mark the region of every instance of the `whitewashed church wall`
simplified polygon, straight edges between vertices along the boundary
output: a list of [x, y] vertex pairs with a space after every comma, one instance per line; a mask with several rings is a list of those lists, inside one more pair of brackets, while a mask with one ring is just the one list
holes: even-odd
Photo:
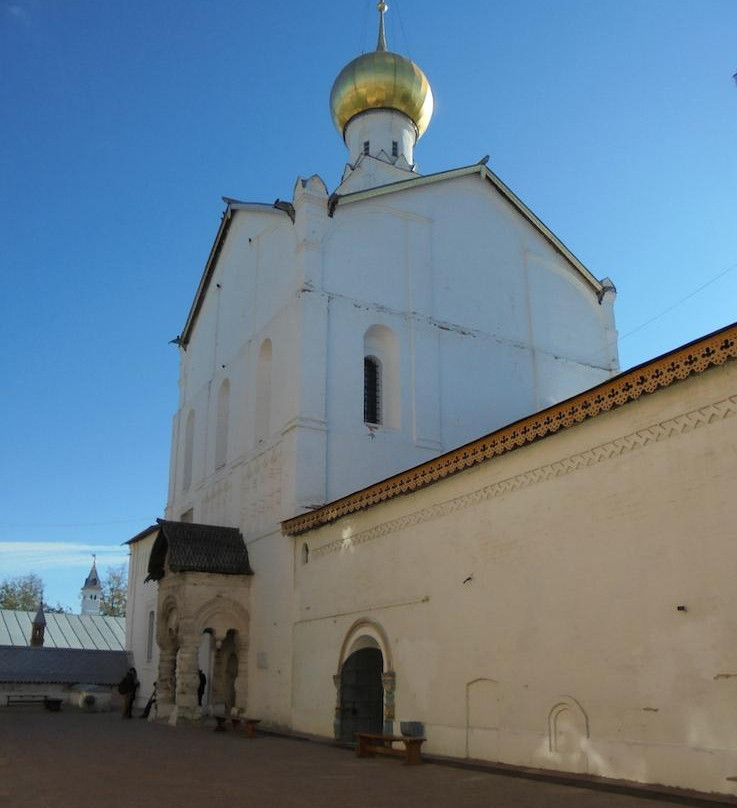
[[157, 677], [159, 655], [154, 635], [150, 657], [148, 640], [149, 628], [149, 613], [156, 615], [158, 584], [151, 581], [144, 583], [148, 570], [148, 563], [155, 533], [130, 545], [130, 557], [128, 575], [128, 607], [126, 617], [126, 647], [132, 654], [140, 685], [136, 698], [136, 707], [144, 706], [150, 695]]
[[[616, 365], [616, 348], [609, 347], [599, 367], [590, 358], [611, 339], [611, 305], [599, 305], [595, 294], [562, 257], [502, 197], [476, 176], [353, 203], [338, 209], [324, 240], [323, 279], [330, 302], [328, 393], [329, 408], [328, 499], [332, 499], [455, 446], [607, 378]], [[360, 332], [374, 323], [390, 326], [399, 337], [401, 353], [401, 423], [398, 430], [367, 430], [360, 417], [363, 383], [357, 340]], [[346, 465], [344, 458], [361, 456], [361, 462]], [[551, 301], [563, 300], [560, 313]]]
[[255, 573], [251, 581], [251, 601], [252, 607], [249, 664], [249, 715], [264, 718], [273, 726], [291, 727], [291, 691], [292, 657], [291, 635], [292, 617], [292, 564], [291, 545], [278, 530], [247, 543], [250, 560]]
[[[525, 227], [506, 202], [476, 177], [342, 206], [329, 219], [316, 182], [307, 190], [316, 198], [300, 203], [295, 226], [284, 213], [236, 211], [187, 350], [181, 352], [180, 409], [172, 467], [176, 475], [166, 514], [173, 520], [192, 510], [194, 521], [239, 526], [245, 536], [254, 569], [251, 628], [253, 647], [249, 701], [264, 719], [288, 725], [291, 707], [290, 654], [291, 596], [284, 565], [284, 546], [274, 532], [279, 521], [418, 463], [536, 409], [540, 402], [542, 342], [533, 355], [527, 317], [530, 302], [525, 271]], [[396, 336], [399, 354], [399, 414], [395, 425], [368, 429], [363, 420], [363, 374], [364, 334], [373, 326], [387, 326]], [[266, 338], [271, 341], [271, 378], [268, 435], [257, 429], [260, 351]], [[218, 390], [226, 377], [231, 387], [225, 467], [215, 469]], [[185, 421], [190, 408], [196, 412], [191, 484], [183, 489]], [[567, 369], [567, 377], [577, 385], [583, 374]], [[547, 261], [561, 260], [544, 242]], [[595, 383], [584, 374], [581, 389]], [[582, 297], [582, 310], [599, 304], [591, 303]]]
[[[737, 452], [733, 431], [737, 409], [737, 362], [714, 369], [427, 488], [293, 539], [295, 590], [293, 687], [295, 729], [332, 736], [340, 648], [351, 626], [360, 618], [378, 622], [386, 633], [396, 677], [396, 719], [423, 721], [429, 752], [731, 793], [737, 735], [728, 705], [735, 699], [737, 596], [732, 580], [737, 551], [732, 540]], [[303, 541], [311, 548], [307, 565], [300, 562]]]
[[[333, 499], [436, 455], [440, 447], [437, 419], [426, 427], [424, 437], [430, 446], [417, 446], [414, 434], [418, 398], [412, 383], [421, 385], [422, 402], [421, 407], [428, 421], [437, 410], [439, 392], [436, 386], [437, 353], [432, 352], [426, 367], [413, 367], [411, 331], [415, 330], [405, 315], [334, 299], [330, 305], [330, 322], [328, 340], [328, 368], [327, 407], [328, 437], [327, 500]], [[399, 427], [393, 429], [382, 426], [369, 428], [364, 422], [364, 334], [376, 324], [390, 328], [398, 341], [400, 371], [399, 378], [400, 390]], [[382, 396], [390, 394], [385, 384]]]
[[[191, 490], [184, 491], [182, 484], [184, 429], [178, 431], [179, 450], [177, 464], [179, 481], [169, 507], [170, 518], [176, 518], [192, 504], [195, 509], [195, 519], [204, 519], [207, 512], [216, 523], [237, 524], [238, 502], [215, 508], [202, 500], [218, 495], [201, 488], [220, 485], [220, 479], [229, 474], [234, 464], [261, 453], [272, 436], [257, 439], [254, 422], [258, 357], [263, 340], [270, 338], [273, 348], [270, 422], [272, 435], [294, 416], [295, 388], [294, 362], [291, 347], [295, 342], [298, 319], [294, 294], [293, 241], [286, 229], [292, 225], [284, 214], [243, 214], [237, 212], [222, 251], [190, 343], [181, 360], [182, 392], [180, 414], [194, 407], [196, 414], [195, 444]], [[218, 390], [226, 377], [231, 387], [225, 470], [215, 470]]]
[[487, 181], [475, 176], [456, 180], [423, 189], [428, 213], [433, 219], [433, 269], [435, 289], [435, 315], [438, 319], [505, 340], [525, 344], [529, 344], [529, 323], [526, 310], [527, 291], [524, 267], [524, 244], [519, 215], [490, 187]]
[[235, 211], [228, 235], [225, 240], [186, 351], [181, 354], [187, 381], [187, 389], [184, 394], [185, 404], [189, 389], [198, 390], [208, 381], [219, 366], [230, 361], [245, 341], [256, 337], [282, 307], [295, 283], [293, 255], [294, 241], [291, 222], [282, 212], [257, 213]]

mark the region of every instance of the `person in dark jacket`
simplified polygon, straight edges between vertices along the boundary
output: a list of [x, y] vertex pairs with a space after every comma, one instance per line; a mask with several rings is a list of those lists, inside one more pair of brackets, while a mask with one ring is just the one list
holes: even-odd
[[202, 701], [205, 691], [207, 679], [204, 673], [201, 669], [198, 669], [199, 682], [198, 687], [197, 693], [198, 699], [198, 705], [201, 706], [202, 705]]
[[123, 697], [123, 703], [122, 718], [132, 718], [132, 708], [135, 697], [136, 691], [139, 686], [136, 669], [131, 667], [121, 681], [118, 687], [118, 691]]
[[157, 701], [157, 684], [155, 681], [153, 684], [153, 690], [151, 695], [140, 717], [142, 719], [147, 719], [152, 709], [155, 708]]

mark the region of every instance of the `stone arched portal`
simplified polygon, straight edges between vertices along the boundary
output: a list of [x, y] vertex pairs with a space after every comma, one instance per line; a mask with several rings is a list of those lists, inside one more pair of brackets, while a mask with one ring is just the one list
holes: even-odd
[[340, 709], [340, 740], [344, 742], [354, 742], [356, 733], [363, 732], [381, 733], [383, 731], [384, 693], [382, 681], [383, 659], [380, 649], [372, 647], [363, 647], [351, 653], [343, 664], [340, 675], [339, 701]]
[[386, 633], [380, 624], [372, 620], [362, 619], [355, 622], [348, 631], [340, 649], [337, 671], [333, 678], [336, 689], [336, 700], [334, 720], [334, 736], [346, 742], [354, 742], [356, 731], [393, 733], [395, 710], [395, 674], [393, 670], [391, 648]]
[[160, 531], [153, 544], [149, 564], [149, 579], [159, 581], [157, 639], [160, 650], [159, 676], [157, 680], [158, 714], [174, 724], [179, 718], [194, 719], [201, 715], [198, 699], [200, 649], [203, 633], [208, 632], [212, 637], [213, 656], [211, 670], [217, 673], [210, 685], [211, 704], [217, 700], [221, 709], [246, 710], [249, 621], [248, 604], [251, 572], [246, 548], [240, 532], [235, 529], [159, 520]]
[[249, 612], [239, 603], [230, 597], [219, 596], [202, 605], [194, 618], [199, 636], [206, 633], [211, 635], [209, 669], [205, 671], [209, 681], [209, 702], [213, 709], [230, 711], [234, 709], [245, 711], [247, 704], [248, 687], [249, 623]]

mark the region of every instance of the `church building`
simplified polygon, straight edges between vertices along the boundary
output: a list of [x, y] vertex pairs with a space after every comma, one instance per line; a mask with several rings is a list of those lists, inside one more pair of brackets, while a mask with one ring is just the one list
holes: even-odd
[[[730, 463], [734, 480], [735, 446], [726, 421], [735, 411], [734, 329], [619, 375], [612, 281], [597, 278], [482, 161], [421, 175], [414, 153], [434, 110], [431, 85], [419, 65], [387, 49], [381, 1], [377, 48], [346, 64], [333, 83], [329, 107], [348, 154], [341, 181], [332, 189], [318, 175], [297, 179], [292, 198], [271, 204], [229, 199], [179, 341], [179, 408], [174, 419], [166, 516], [130, 540], [128, 639], [145, 697], [157, 680], [159, 714], [174, 723], [216, 709], [259, 718], [265, 725], [349, 740], [361, 729], [390, 732], [421, 723], [432, 753], [728, 792], [737, 735], [710, 715], [727, 696], [737, 662], [719, 647], [721, 586], [708, 589], [686, 572], [697, 564], [706, 579], [726, 568], [715, 559]], [[685, 518], [696, 495], [710, 525]], [[208, 676], [206, 699], [198, 705], [198, 668]], [[712, 655], [694, 660], [690, 644], [697, 639]]]

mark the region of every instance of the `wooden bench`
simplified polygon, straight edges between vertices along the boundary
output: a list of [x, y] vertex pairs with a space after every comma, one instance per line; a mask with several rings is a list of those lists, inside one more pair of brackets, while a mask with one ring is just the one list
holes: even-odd
[[[381, 754], [404, 757], [406, 765], [417, 765], [421, 763], [421, 746], [426, 739], [422, 737], [387, 735], [379, 733], [368, 733], [360, 732], [356, 734], [357, 740], [356, 757], [372, 757], [376, 754]], [[394, 749], [393, 744], [401, 741], [404, 745], [404, 749]]]
[[14, 704], [34, 704], [36, 703], [43, 704], [47, 710], [56, 712], [60, 711], [63, 700], [60, 698], [53, 698], [40, 694], [10, 694], [6, 696], [6, 705], [10, 706]]

